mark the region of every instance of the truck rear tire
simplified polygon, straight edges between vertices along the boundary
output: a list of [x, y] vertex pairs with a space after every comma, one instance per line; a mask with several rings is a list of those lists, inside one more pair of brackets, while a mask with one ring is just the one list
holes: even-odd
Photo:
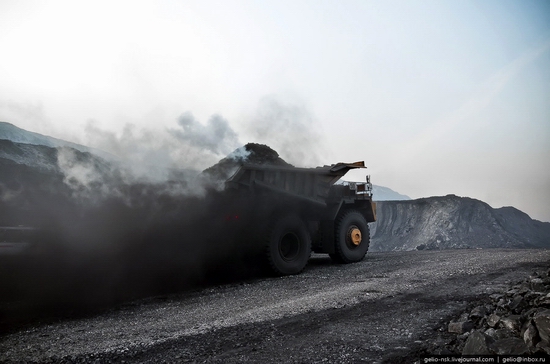
[[352, 263], [361, 261], [367, 253], [370, 242], [370, 231], [366, 220], [362, 214], [355, 210], [349, 210], [340, 216], [335, 227], [335, 253], [330, 255], [331, 258], [341, 263]]
[[305, 267], [309, 259], [311, 252], [311, 238], [308, 230], [302, 219], [295, 215], [288, 215], [276, 221], [268, 231], [266, 239], [266, 253], [269, 265], [274, 273], [280, 275], [290, 275], [300, 273]]

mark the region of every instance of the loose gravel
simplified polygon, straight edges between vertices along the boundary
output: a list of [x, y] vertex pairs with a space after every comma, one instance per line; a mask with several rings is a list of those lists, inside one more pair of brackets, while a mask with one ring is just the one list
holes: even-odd
[[308, 361], [368, 362], [390, 360], [408, 355], [423, 342], [438, 337], [434, 331], [449, 317], [466, 308], [469, 301], [480, 295], [490, 294], [506, 287], [511, 282], [525, 277], [534, 269], [548, 269], [550, 260], [550, 250], [449, 250], [378, 253], [369, 253], [363, 262], [347, 265], [335, 265], [325, 256], [314, 256], [305, 271], [300, 275], [280, 278], [261, 278], [130, 302], [93, 317], [65, 320], [45, 325], [38, 325], [5, 335], [0, 338], [0, 362], [104, 362], [172, 362], [176, 361], [199, 362], [295, 362]]

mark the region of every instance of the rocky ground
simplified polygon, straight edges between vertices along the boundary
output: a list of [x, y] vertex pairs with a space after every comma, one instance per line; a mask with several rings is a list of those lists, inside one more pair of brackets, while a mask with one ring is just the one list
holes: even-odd
[[[177, 362], [233, 363], [240, 362], [297, 363], [306, 362], [373, 363], [413, 362], [422, 355], [440, 353], [445, 349], [452, 353], [454, 343], [457, 350], [479, 329], [472, 327], [473, 332], [460, 338], [448, 331], [450, 322], [458, 322], [462, 312], [468, 312], [468, 318], [475, 325], [471, 311], [487, 298], [496, 300], [494, 313], [500, 317], [495, 331], [501, 330], [506, 314], [500, 309], [499, 302], [510, 306], [508, 298], [528, 295], [521, 286], [513, 287], [534, 272], [547, 272], [550, 260], [550, 250], [477, 250], [458, 250], [369, 253], [363, 262], [347, 265], [335, 265], [325, 256], [314, 256], [303, 274], [281, 278], [257, 278], [130, 302], [99, 314], [19, 327], [0, 337], [0, 362], [116, 362], [144, 362], [148, 363]], [[537, 322], [538, 309], [529, 313], [528, 305], [541, 304], [542, 296], [537, 294], [519, 304], [526, 320], [519, 323], [535, 326], [538, 331], [532, 340], [542, 340], [541, 327]], [[487, 310], [478, 323], [488, 322], [490, 314]], [[537, 277], [530, 277], [529, 285], [538, 284]]]
[[441, 354], [484, 355], [550, 355], [550, 270], [539, 273], [534, 271], [528, 278], [517, 282], [507, 290], [489, 295], [470, 304], [470, 309], [448, 324], [448, 331], [450, 335], [446, 345], [431, 349]]

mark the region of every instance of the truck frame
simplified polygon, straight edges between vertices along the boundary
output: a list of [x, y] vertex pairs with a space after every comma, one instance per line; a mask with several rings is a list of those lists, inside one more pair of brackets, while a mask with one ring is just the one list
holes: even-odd
[[352, 163], [338, 163], [333, 165], [314, 168], [301, 168], [260, 164], [242, 164], [226, 182], [226, 190], [235, 200], [240, 201], [241, 211], [240, 215], [230, 215], [229, 219], [240, 220], [241, 238], [253, 236], [254, 244], [261, 243], [262, 254], [267, 260], [268, 265], [275, 274], [282, 275], [298, 274], [305, 268], [312, 252], [329, 254], [332, 259], [340, 263], [354, 263], [362, 260], [368, 251], [370, 240], [369, 223], [376, 221], [376, 205], [372, 200], [372, 186], [368, 175], [366, 182], [356, 183], [334, 184], [350, 170], [358, 168], [365, 168], [364, 161]]

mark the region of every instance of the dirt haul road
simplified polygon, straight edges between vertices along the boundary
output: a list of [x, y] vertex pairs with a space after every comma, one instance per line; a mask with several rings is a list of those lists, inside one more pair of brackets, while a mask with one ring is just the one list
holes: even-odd
[[362, 263], [335, 266], [327, 257], [313, 257], [305, 271], [300, 275], [278, 278], [266, 278], [200, 289], [175, 295], [158, 297], [128, 303], [101, 315], [33, 327], [0, 337], [0, 362], [213, 362], [217, 363], [238, 362], [394, 362], [399, 358], [428, 347], [436, 341], [443, 323], [462, 312], [474, 298], [501, 291], [535, 271], [549, 268], [550, 250], [448, 250], [382, 253], [369, 253]]

